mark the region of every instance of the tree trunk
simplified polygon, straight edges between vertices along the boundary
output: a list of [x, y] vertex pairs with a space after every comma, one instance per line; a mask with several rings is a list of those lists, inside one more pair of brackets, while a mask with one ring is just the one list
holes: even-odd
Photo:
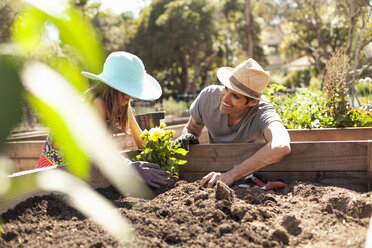
[[364, 35], [366, 28], [369, 22], [369, 19], [372, 13], [370, 9], [368, 9], [368, 14], [364, 23], [362, 29], [357, 46], [355, 53], [354, 62], [354, 67], [353, 69], [354, 73], [351, 80], [349, 84], [349, 88], [351, 95], [350, 93], [352, 107], [354, 107], [355, 89], [356, 71], [359, 64], [359, 54], [361, 49], [361, 45]]
[[180, 92], [184, 93], [185, 94], [189, 84], [188, 69], [188, 65], [187, 60], [185, 55], [183, 54], [180, 59], [181, 71], [181, 87]]
[[256, 59], [255, 56], [254, 49], [255, 45], [254, 32], [253, 21], [253, 17], [251, 11], [251, 4], [250, 0], [245, 0], [245, 15], [246, 25], [247, 45], [247, 53], [248, 57], [250, 57]]
[[192, 80], [190, 84], [189, 82], [187, 89], [186, 88], [186, 93], [192, 94], [196, 94], [196, 88], [200, 73], [201, 69], [201, 67], [198, 54], [197, 53], [194, 57], [193, 61], [194, 75]]

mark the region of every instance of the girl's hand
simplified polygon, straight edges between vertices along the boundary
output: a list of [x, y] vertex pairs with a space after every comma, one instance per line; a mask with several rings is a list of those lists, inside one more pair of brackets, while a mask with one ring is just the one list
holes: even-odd
[[169, 176], [169, 172], [165, 171], [159, 170], [160, 166], [157, 164], [152, 163], [143, 161], [137, 161], [135, 162], [131, 162], [132, 165], [136, 168], [140, 175], [143, 181], [147, 184], [152, 187], [158, 188], [167, 184], [167, 180]]

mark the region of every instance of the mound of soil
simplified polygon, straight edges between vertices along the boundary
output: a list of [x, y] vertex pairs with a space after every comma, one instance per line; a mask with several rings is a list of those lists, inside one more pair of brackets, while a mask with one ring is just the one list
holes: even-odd
[[[264, 191], [254, 188], [229, 187], [220, 182], [212, 189], [199, 186], [199, 182], [189, 183], [181, 180], [170, 190], [160, 194], [152, 200], [148, 200], [122, 196], [112, 186], [98, 191], [113, 202], [132, 224], [137, 233], [143, 247], [347, 247], [364, 247], [367, 230], [372, 209], [372, 200], [371, 193], [359, 193], [339, 187], [315, 185], [310, 183], [295, 183], [284, 189], [276, 191]], [[31, 198], [2, 215], [3, 223], [0, 247], [121, 247], [118, 243], [95, 223], [64, 203], [61, 196], [53, 195]]]

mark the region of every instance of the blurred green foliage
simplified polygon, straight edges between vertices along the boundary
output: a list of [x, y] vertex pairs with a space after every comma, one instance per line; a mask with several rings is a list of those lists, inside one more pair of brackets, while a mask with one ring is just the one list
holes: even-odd
[[0, 55], [0, 114], [1, 118], [0, 137], [0, 151], [3, 149], [6, 139], [10, 132], [10, 130], [20, 122], [22, 110], [21, 109], [21, 98], [23, 93], [22, 89], [23, 89], [18, 72], [21, 65], [20, 61], [13, 57], [8, 55]]
[[160, 109], [161, 109], [165, 110], [167, 115], [172, 115], [185, 117], [189, 116], [189, 109], [191, 105], [192, 101], [188, 102], [184, 101], [177, 101], [171, 96], [167, 99], [163, 99], [161, 104], [159, 103], [156, 104], [156, 106]]
[[359, 80], [358, 81], [356, 84], [356, 91], [358, 96], [368, 97], [369, 95], [371, 98], [372, 94], [372, 82], [371, 78], [367, 77]]
[[307, 69], [303, 70], [293, 71], [289, 72], [287, 76], [282, 80], [281, 84], [286, 87], [289, 88], [293, 88], [308, 87], [310, 82], [311, 75], [310, 70], [308, 67]]
[[[0, 49], [0, 114], [1, 118], [0, 133], [0, 149], [4, 147], [5, 140], [13, 127], [19, 123], [21, 115], [21, 97], [25, 96], [31, 106], [36, 109], [45, 125], [49, 126], [59, 145], [64, 147], [64, 153], [68, 162], [68, 168], [72, 174], [59, 170], [42, 171], [21, 176], [15, 175], [10, 177], [7, 168], [6, 159], [0, 158], [0, 174], [1, 178], [0, 187], [0, 194], [1, 202], [7, 203], [24, 194], [35, 191], [59, 191], [66, 194], [70, 204], [88, 217], [94, 220], [121, 243], [134, 233], [123, 217], [115, 211], [115, 206], [91, 189], [89, 185], [77, 179], [74, 175], [82, 179], [88, 179], [90, 174], [90, 158], [99, 167], [101, 171], [123, 194], [127, 192], [135, 192], [139, 195], [144, 192], [143, 183], [136, 179], [133, 173], [133, 169], [120, 158], [117, 148], [108, 137], [104, 125], [88, 103], [82, 101], [80, 93], [86, 90], [89, 85], [87, 79], [81, 76], [82, 70], [98, 73], [103, 69], [104, 53], [102, 47], [93, 27], [86, 20], [79, 10], [71, 6], [58, 6], [40, 1], [29, 1], [22, 6], [13, 24], [10, 47], [14, 53], [7, 49]], [[89, 123], [88, 128], [85, 122]]]
[[71, 173], [83, 179], [87, 179], [89, 175], [90, 163], [86, 154], [85, 153], [76, 141], [74, 136], [63, 118], [59, 113], [46, 103], [42, 100], [38, 98], [31, 94], [27, 94], [29, 102], [39, 111], [42, 122], [46, 125], [52, 128], [51, 135], [53, 135], [58, 142], [64, 146], [59, 145], [59, 147], [64, 153], [65, 158], [67, 162], [66, 166]]

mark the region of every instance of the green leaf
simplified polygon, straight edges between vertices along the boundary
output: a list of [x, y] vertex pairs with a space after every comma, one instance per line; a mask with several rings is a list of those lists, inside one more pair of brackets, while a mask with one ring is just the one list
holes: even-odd
[[60, 144], [64, 144], [60, 148], [64, 153], [65, 157], [68, 162], [67, 165], [69, 170], [78, 177], [83, 179], [87, 179], [89, 175], [90, 164], [88, 159], [85, 155], [83, 151], [80, 147], [76, 142], [70, 131], [66, 125], [64, 119], [53, 109], [49, 105], [45, 103], [41, 100], [30, 94], [28, 96], [29, 100], [33, 105], [39, 113], [43, 115], [43, 122], [52, 129], [56, 140]]
[[18, 73], [19, 67], [16, 62], [14, 58], [4, 55], [0, 55], [0, 115], [2, 116], [1, 120], [0, 131], [0, 152], [3, 147], [7, 137], [10, 133], [11, 129], [15, 127], [21, 120], [21, 115], [22, 111], [21, 106], [21, 96], [23, 88]]
[[80, 11], [72, 7], [66, 9], [61, 13], [47, 13], [39, 9], [32, 7], [33, 8], [28, 8], [18, 16], [14, 22], [12, 37], [15, 42], [21, 46], [26, 54], [31, 54], [46, 57], [50, 56], [50, 49], [45, 48], [52, 46], [50, 42], [44, 41], [48, 25], [58, 29], [59, 41], [71, 48], [70, 54], [76, 57], [74, 59], [80, 59], [82, 64], [86, 66], [88, 71], [95, 73], [101, 73], [105, 55], [101, 44], [92, 25], [85, 20]]
[[182, 148], [178, 148], [175, 152], [175, 153], [180, 154], [184, 156], [189, 152], [187, 151], [186, 150]]
[[78, 66], [63, 58], [58, 58], [53, 61], [52, 67], [61, 74], [81, 93], [87, 90], [89, 86], [85, 77], [81, 74], [81, 70]]
[[185, 160], [178, 160], [178, 165], [182, 165], [187, 163], [187, 161]]

